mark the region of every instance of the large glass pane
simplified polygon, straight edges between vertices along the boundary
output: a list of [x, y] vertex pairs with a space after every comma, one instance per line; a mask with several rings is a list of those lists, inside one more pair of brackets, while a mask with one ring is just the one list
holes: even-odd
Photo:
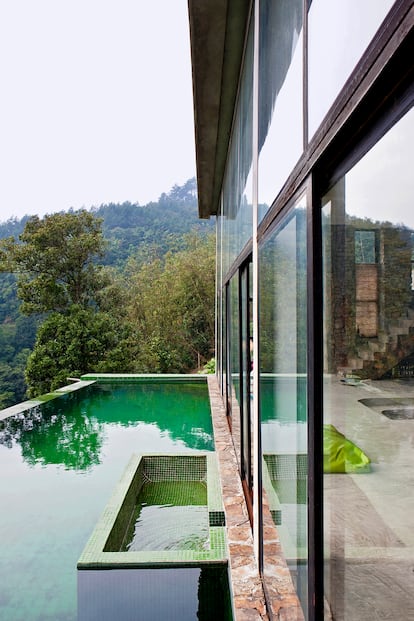
[[303, 62], [302, 26], [303, 22], [303, 0], [261, 0], [260, 6], [259, 97], [259, 219], [262, 218], [274, 200], [303, 151], [303, 106], [302, 102]]
[[241, 354], [242, 397], [241, 428], [241, 469], [242, 479], [250, 490], [252, 487], [252, 461], [251, 463], [252, 451], [251, 417], [252, 379], [251, 373], [252, 367], [251, 363], [252, 357], [252, 336], [251, 323], [252, 305], [251, 307], [252, 293], [251, 288], [252, 284], [251, 269], [252, 265], [250, 261], [242, 267], [240, 275], [241, 311]]
[[236, 455], [240, 457], [240, 405], [241, 401], [240, 380], [240, 328], [239, 305], [239, 284], [238, 273], [231, 280], [229, 285], [230, 299], [230, 311], [229, 316], [230, 324], [229, 328], [230, 332], [230, 371], [229, 410], [232, 435], [236, 451]]
[[223, 385], [223, 361], [222, 357], [223, 353], [223, 316], [222, 312], [223, 308], [223, 302], [222, 298], [223, 294], [222, 271], [222, 222], [221, 217], [219, 214], [216, 219], [216, 301], [216, 325], [215, 323], [216, 337], [215, 350], [216, 372], [221, 388]]
[[[305, 614], [307, 606], [307, 395], [306, 278], [306, 204], [304, 196], [293, 208], [259, 250], [260, 306], [260, 380], [261, 426], [263, 486], [263, 511], [269, 510], [280, 541], [285, 559]], [[264, 531], [264, 564], [263, 571], [267, 586], [271, 590], [275, 574], [275, 563], [274, 532], [267, 527]]]
[[225, 267], [229, 268], [252, 235], [252, 99], [253, 77], [253, 34], [251, 28], [247, 46], [235, 119], [229, 151], [229, 157], [223, 187], [223, 212], [227, 263]]
[[309, 11], [309, 55], [309, 131], [311, 137], [320, 124], [385, 17], [394, 0], [333, 0], [312, 0]]
[[414, 619], [413, 579], [414, 555], [414, 487], [414, 296], [413, 292], [414, 178], [412, 171], [412, 146], [414, 142], [414, 112], [410, 111], [374, 148], [327, 193], [323, 200], [324, 364], [324, 392], [323, 413], [324, 431], [325, 559], [326, 619], [353, 621], [364, 619]]

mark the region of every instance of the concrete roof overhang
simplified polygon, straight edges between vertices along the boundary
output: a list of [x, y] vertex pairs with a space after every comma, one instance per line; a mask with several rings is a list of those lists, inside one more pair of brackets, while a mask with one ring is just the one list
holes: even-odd
[[251, 3], [251, 0], [188, 0], [190, 31], [196, 152], [199, 213], [200, 218], [206, 218], [217, 214], [233, 118]]

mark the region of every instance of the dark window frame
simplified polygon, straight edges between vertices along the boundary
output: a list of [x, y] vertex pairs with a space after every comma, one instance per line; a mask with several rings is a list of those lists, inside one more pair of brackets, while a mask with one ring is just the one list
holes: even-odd
[[[308, 327], [308, 559], [308, 621], [320, 621], [324, 617], [323, 498], [323, 421], [319, 411], [323, 400], [323, 358], [322, 319], [323, 295], [321, 278], [322, 260], [321, 216], [321, 198], [335, 182], [356, 164], [411, 107], [414, 101], [414, 65], [411, 60], [414, 56], [414, 4], [412, 0], [397, 0], [371, 43], [335, 101], [281, 190], [258, 227], [258, 243], [262, 244], [275, 228], [301, 194], [307, 193]], [[252, 249], [251, 240], [246, 245], [223, 279], [223, 293], [227, 290], [231, 279], [241, 269]], [[263, 542], [262, 524], [260, 524], [260, 549]], [[228, 324], [226, 330], [226, 348], [229, 347]]]
[[277, 197], [258, 228], [259, 245], [271, 234], [305, 188], [308, 195], [307, 213], [308, 267], [308, 496], [308, 621], [320, 621], [324, 617], [323, 496], [323, 421], [319, 411], [323, 400], [323, 357], [322, 320], [323, 294], [320, 276], [322, 268], [321, 198], [331, 186], [358, 162], [414, 104], [414, 65], [408, 60], [414, 57], [414, 15], [413, 2], [402, 0], [396, 2], [375, 39], [349, 79], [282, 190]]

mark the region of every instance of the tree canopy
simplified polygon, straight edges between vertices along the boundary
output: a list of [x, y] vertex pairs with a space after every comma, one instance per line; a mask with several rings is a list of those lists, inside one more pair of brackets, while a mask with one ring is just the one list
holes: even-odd
[[127, 306], [128, 320], [138, 333], [138, 352], [135, 363], [137, 372], [169, 372], [184, 373], [195, 369], [212, 357], [214, 342], [215, 251], [215, 235], [203, 237], [193, 234], [186, 237], [184, 248], [176, 252], [169, 252], [164, 259], [155, 257], [140, 266], [132, 259], [129, 263], [125, 273], [128, 285], [129, 299]]
[[19, 240], [10, 237], [0, 241], [0, 264], [2, 271], [11, 272], [17, 274], [17, 288], [18, 296], [22, 301], [20, 310], [24, 314], [43, 313], [51, 311], [67, 312], [73, 304], [86, 308], [96, 301], [96, 294], [104, 285], [96, 260], [104, 255], [105, 243], [102, 233], [101, 221], [89, 212], [83, 210], [76, 213], [58, 213], [46, 216], [41, 220], [37, 215], [27, 220], [24, 230], [19, 236]]
[[107, 313], [97, 312], [90, 308], [86, 309], [74, 304], [67, 313], [63, 314], [55, 312], [50, 314], [39, 328], [33, 352], [29, 356], [26, 369], [26, 374], [29, 396], [34, 396], [48, 392], [66, 384], [69, 377], [78, 377], [82, 374], [92, 370], [105, 372], [114, 370], [111, 357], [125, 334], [117, 319]]
[[[142, 206], [135, 203], [110, 204], [85, 210], [54, 214], [42, 218], [25, 216], [22, 220], [11, 219], [0, 226], [0, 295], [0, 407], [6, 407], [24, 399], [25, 393], [34, 396], [50, 391], [85, 372], [189, 372], [201, 367], [213, 355], [214, 333], [214, 221], [198, 221], [195, 179], [190, 179], [182, 186], [175, 185], [169, 193], [163, 193], [157, 202]], [[16, 295], [17, 290], [21, 302], [20, 309]]]

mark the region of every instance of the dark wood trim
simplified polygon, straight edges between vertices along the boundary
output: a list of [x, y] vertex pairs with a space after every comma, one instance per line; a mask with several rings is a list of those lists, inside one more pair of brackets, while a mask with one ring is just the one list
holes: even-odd
[[284, 219], [291, 209], [302, 195], [306, 193], [306, 182], [296, 189], [293, 195], [292, 194], [285, 205], [274, 213], [270, 213], [266, 214], [263, 227], [260, 227], [260, 233], [258, 233], [258, 238], [259, 244], [262, 244], [273, 232], [280, 222], [280, 221]]
[[238, 336], [239, 344], [238, 342], [239, 354], [239, 367], [238, 371], [239, 375], [239, 392], [240, 396], [239, 411], [239, 415], [240, 419], [239, 423], [239, 427], [240, 439], [239, 437], [240, 454], [237, 456], [239, 460], [239, 467], [242, 483], [244, 479], [243, 441], [244, 425], [244, 393], [243, 370], [243, 351], [242, 342], [243, 338], [242, 329], [243, 324], [242, 291], [242, 269], [239, 267], [238, 274], [238, 321], [239, 325]]
[[225, 275], [223, 279], [223, 285], [228, 283], [231, 279], [237, 272], [242, 265], [247, 261], [248, 261], [249, 257], [252, 253], [252, 240], [250, 239], [240, 253], [237, 258], [234, 262], [231, 267]]
[[305, 152], [307, 148], [309, 136], [308, 99], [308, 0], [303, 0], [303, 91], [302, 95], [303, 105], [303, 148]]
[[307, 391], [308, 427], [308, 621], [320, 621], [324, 615], [323, 599], [324, 595], [323, 570], [324, 557], [323, 524], [323, 390], [322, 380], [323, 376], [323, 328], [322, 277], [321, 212], [317, 189], [313, 179], [310, 179], [307, 191], [308, 203], [307, 232], [307, 288], [308, 298], [307, 313], [308, 335], [308, 368]]

